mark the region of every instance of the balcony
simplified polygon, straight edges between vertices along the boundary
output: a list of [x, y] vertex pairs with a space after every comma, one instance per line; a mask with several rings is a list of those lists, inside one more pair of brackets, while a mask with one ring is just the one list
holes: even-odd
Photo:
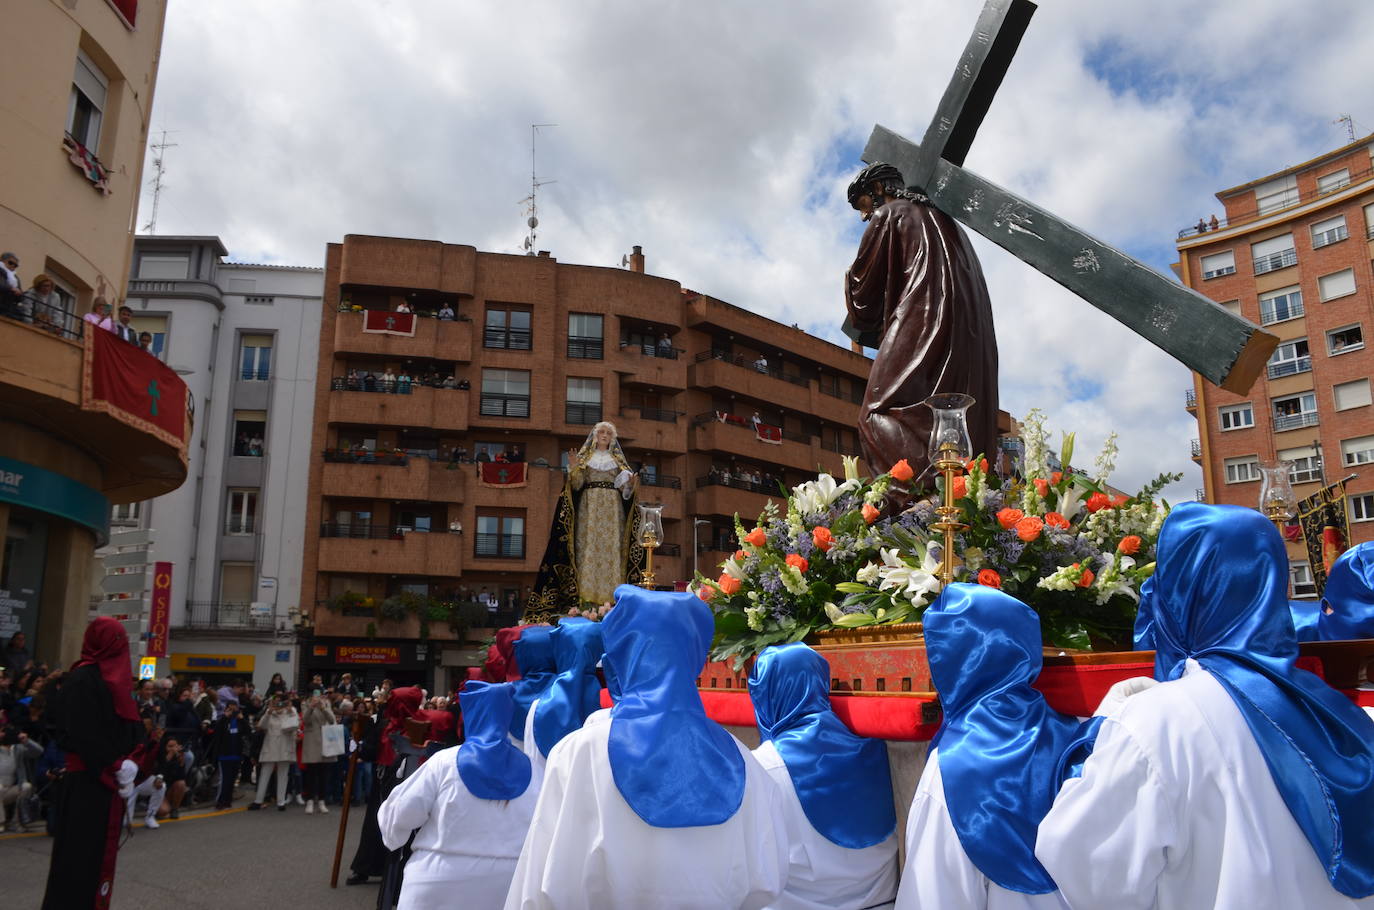
[[681, 414], [675, 410], [622, 405], [615, 420], [618, 433], [624, 443], [661, 452], [686, 452], [686, 422]]
[[1195, 502], [1206, 503], [1207, 501], [1205, 490], [1206, 489], [1198, 488], [1195, 491]]
[[265, 605], [255, 610], [253, 604], [245, 602], [192, 601], [187, 603], [184, 621], [179, 628], [191, 631], [269, 633], [275, 632], [276, 620], [273, 605]]
[[1267, 377], [1272, 380], [1311, 371], [1311, 357], [1306, 355], [1297, 358], [1278, 362], [1272, 362], [1267, 365]]
[[1195, 412], [1197, 408], [1197, 396], [1195, 388], [1188, 388], [1185, 393], [1185, 409], [1191, 412]]
[[363, 333], [363, 313], [338, 312], [335, 321], [335, 348], [337, 352], [389, 356], [399, 359], [412, 358], [427, 358], [463, 362], [472, 361], [473, 335], [473, 322], [466, 320], [441, 320], [417, 315], [415, 323], [416, 331], [413, 337], [380, 333]]
[[703, 516], [713, 515], [727, 517], [739, 514], [746, 523], [754, 521], [771, 498], [781, 507], [785, 505], [777, 491], [770, 497], [762, 485], [739, 485], [734, 483], [727, 485], [701, 477], [697, 482], [697, 488], [688, 495], [686, 515]]
[[1297, 257], [1295, 249], [1289, 249], [1253, 259], [1254, 274], [1258, 276], [1270, 272], [1297, 265]]
[[599, 361], [604, 359], [604, 339], [599, 336], [568, 336], [567, 340], [566, 355], [568, 359], [589, 360]]
[[719, 422], [711, 413], [692, 418], [692, 449], [740, 456], [756, 461], [763, 461], [809, 473], [815, 473], [819, 467], [832, 473], [842, 470], [842, 461], [839, 454], [823, 450], [815, 437], [788, 432], [783, 434], [783, 441], [779, 446], [760, 441], [751, 426]]
[[[1352, 171], [1349, 183], [1327, 190], [1315, 189], [1289, 193], [1289, 197], [1281, 207], [1261, 212], [1257, 207], [1249, 211], [1237, 212], [1234, 217], [1220, 221], [1216, 228], [1212, 228], [1208, 225], [1209, 231], [1198, 231], [1196, 224], [1178, 231], [1178, 239], [1204, 235], [1208, 233], [1226, 229], [1255, 221], [1284, 209], [1304, 204], [1368, 179], [1374, 175], [1374, 168], [1368, 168]], [[1369, 231], [1374, 236], [1374, 226]]]
[[425, 386], [412, 386], [409, 394], [385, 394], [361, 391], [331, 391], [329, 405], [329, 422], [337, 424], [353, 424], [369, 426], [421, 427], [438, 430], [465, 431], [469, 425], [469, 391], [460, 389], [436, 389]]
[[1192, 459], [1196, 461], [1201, 459], [1202, 453], [1202, 446], [1199, 439], [1192, 439], [1190, 446], [1190, 454]]
[[681, 390], [686, 388], [688, 372], [685, 361], [675, 348], [665, 353], [652, 345], [644, 344], [620, 344], [609, 360], [614, 370], [620, 374], [620, 383], [624, 385], [661, 389]]
[[343, 525], [328, 523], [321, 527], [318, 566], [320, 571], [344, 573], [351, 575], [369, 574], [412, 575], [435, 577], [456, 577], [461, 574], [464, 554], [462, 534], [443, 531], [410, 531], [389, 527], [369, 525]]
[[1280, 432], [1314, 426], [1319, 423], [1319, 416], [1316, 411], [1284, 415], [1274, 414], [1274, 432]]
[[797, 410], [808, 409], [811, 404], [811, 387], [809, 381], [790, 369], [771, 365], [760, 368], [740, 357], [731, 357], [723, 351], [714, 350], [699, 353], [687, 376], [693, 388], [716, 389], [760, 401], [776, 403], [784, 407]]
[[460, 503], [465, 500], [468, 480], [474, 469], [472, 465], [442, 462], [420, 457], [396, 456], [378, 456], [382, 461], [343, 460], [326, 452], [321, 484], [322, 494], [327, 497], [355, 498], [425, 502], [443, 502]]

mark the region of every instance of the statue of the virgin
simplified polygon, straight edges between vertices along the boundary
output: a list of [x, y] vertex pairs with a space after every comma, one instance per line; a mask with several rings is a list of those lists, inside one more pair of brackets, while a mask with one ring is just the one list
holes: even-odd
[[636, 498], [638, 479], [620, 447], [614, 425], [605, 421], [597, 423], [578, 450], [569, 453], [568, 473], [555, 513], [548, 542], [531, 599], [525, 606], [525, 623], [563, 614], [574, 608], [598, 607], [611, 599], [618, 584], [639, 582], [645, 556], [637, 534], [639, 519]]

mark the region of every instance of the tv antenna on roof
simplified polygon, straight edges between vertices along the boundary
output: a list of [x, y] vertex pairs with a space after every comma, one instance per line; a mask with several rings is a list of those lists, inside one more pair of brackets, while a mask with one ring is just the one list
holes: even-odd
[[154, 176], [150, 182], [153, 187], [153, 201], [151, 214], [148, 222], [141, 230], [151, 234], [155, 233], [160, 197], [163, 187], [165, 150], [177, 146], [177, 144], [167, 142], [168, 131], [164, 129], [161, 134], [161, 140], [149, 146], [153, 151]]
[[1332, 121], [1333, 124], [1344, 124], [1347, 132], [1349, 141], [1353, 142], [1356, 138], [1355, 133], [1355, 128], [1352, 116], [1349, 114], [1340, 114], [1337, 119]]
[[558, 182], [554, 180], [539, 181], [537, 177], [536, 162], [536, 142], [538, 129], [556, 127], [557, 123], [531, 124], [531, 192], [529, 196], [519, 202], [525, 206], [528, 233], [523, 243], [526, 254], [532, 256], [536, 255], [536, 241], [538, 224], [536, 196], [539, 187]]

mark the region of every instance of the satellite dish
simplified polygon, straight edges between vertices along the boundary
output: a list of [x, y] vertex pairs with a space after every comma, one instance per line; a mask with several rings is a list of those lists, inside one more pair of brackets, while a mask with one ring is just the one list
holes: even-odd
[[624, 267], [628, 266], [628, 256], [623, 254], [622, 259], [621, 266]]
[[531, 215], [527, 221], [528, 226], [532, 229], [537, 228], [539, 222], [536, 216]]
[[530, 238], [526, 237], [523, 243], [523, 249], [527, 250], [531, 249], [531, 243]]

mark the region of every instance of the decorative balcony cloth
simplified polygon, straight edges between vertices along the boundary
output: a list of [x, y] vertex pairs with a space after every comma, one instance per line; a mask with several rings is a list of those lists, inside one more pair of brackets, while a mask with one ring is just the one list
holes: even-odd
[[378, 333], [400, 335], [413, 337], [416, 332], [416, 316], [412, 313], [404, 313], [382, 310], [363, 310], [363, 333]]
[[477, 465], [479, 485], [485, 487], [493, 487], [509, 489], [524, 487], [527, 483], [527, 465], [523, 463], [482, 462]]
[[776, 445], [780, 445], [782, 441], [782, 429], [776, 426], [760, 423], [754, 426], [757, 441]]
[[63, 142], [64, 149], [68, 152], [68, 160], [80, 170], [101, 194], [107, 196], [112, 192], [108, 184], [108, 180], [110, 172], [89, 149], [67, 136]]
[[83, 410], [101, 411], [178, 449], [184, 462], [186, 442], [190, 435], [192, 419], [186, 385], [176, 372], [153, 356], [121, 340], [111, 332], [89, 331], [84, 335]]

